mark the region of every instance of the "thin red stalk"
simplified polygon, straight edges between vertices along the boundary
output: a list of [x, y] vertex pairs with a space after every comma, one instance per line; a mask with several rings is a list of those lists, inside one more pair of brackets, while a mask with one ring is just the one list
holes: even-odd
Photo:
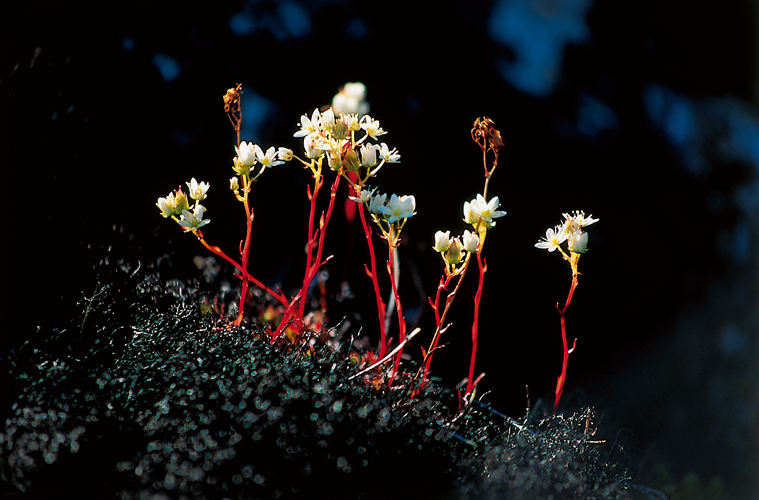
[[248, 199], [248, 194], [247, 189], [244, 196], [244, 205], [247, 222], [246, 225], [247, 226], [244, 246], [242, 252], [242, 285], [240, 303], [238, 310], [238, 316], [234, 323], [237, 327], [241, 324], [244, 316], [244, 308], [247, 297], [248, 287], [248, 276], [247, 269], [249, 258], [251, 234], [252, 234], [252, 223], [254, 216], [254, 212], [250, 209]]
[[[406, 323], [403, 314], [402, 307], [396, 284], [394, 272], [394, 259], [393, 255], [394, 245], [388, 238], [389, 257], [388, 258], [387, 267], [388, 273], [390, 277], [393, 294], [394, 295], [399, 325], [399, 341], [402, 345], [406, 336]], [[388, 387], [391, 387], [394, 379], [397, 375], [403, 350], [401, 349], [396, 355], [392, 371], [388, 383]], [[391, 229], [390, 239], [394, 236], [391, 232], [395, 229]]]
[[[568, 346], [565, 321], [565, 314], [571, 302], [573, 294], [578, 282], [576, 273], [573, 277], [572, 282], [564, 308], [559, 310], [558, 302], [556, 306], [560, 314], [562, 339], [563, 345], [563, 358], [561, 375], [558, 377], [555, 392], [555, 402], [553, 412], [556, 413], [563, 391], [563, 387], [565, 382], [569, 355], [571, 351]], [[577, 340], [575, 339], [572, 350], [573, 350]]]
[[479, 282], [477, 291], [475, 295], [474, 304], [474, 316], [472, 328], [472, 351], [467, 386], [466, 395], [471, 395], [474, 385], [474, 370], [478, 340], [478, 328], [480, 301], [482, 294], [484, 278], [484, 275], [487, 269], [486, 261], [484, 264], [481, 255], [481, 249], [477, 251], [477, 258], [479, 269]]
[[374, 249], [372, 242], [372, 232], [365, 218], [363, 203], [359, 209], [359, 213], [366, 239], [370, 255], [371, 271], [365, 268], [373, 283], [376, 300], [380, 331], [380, 340], [379, 359], [384, 358], [387, 352], [387, 347], [386, 332], [384, 322], [386, 311], [386, 307], [384, 302], [381, 297], [377, 276], [376, 261]]
[[240, 264], [229, 257], [217, 246], [211, 246], [205, 241], [200, 231], [198, 231], [199, 235], [199, 240], [203, 246], [204, 246], [211, 252], [224, 259], [235, 267], [242, 275], [246, 275], [249, 281], [253, 282], [257, 286], [264, 290], [271, 296], [280, 301], [283, 305], [287, 306], [288, 303], [284, 295], [278, 293], [269, 288], [242, 268]]

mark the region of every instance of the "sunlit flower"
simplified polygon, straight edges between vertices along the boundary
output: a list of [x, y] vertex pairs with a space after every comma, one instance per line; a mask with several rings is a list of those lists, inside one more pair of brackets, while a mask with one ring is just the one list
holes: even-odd
[[450, 237], [450, 231], [437, 231], [435, 235], [435, 243], [433, 247], [434, 251], [442, 253], [447, 251], [449, 247], [451, 242]]
[[470, 253], [476, 253], [480, 243], [479, 235], [475, 232], [471, 232], [465, 229], [463, 237], [463, 245], [465, 250]]
[[242, 141], [239, 147], [235, 146], [235, 149], [237, 153], [237, 157], [240, 164], [246, 167], [252, 167], [255, 162], [255, 152], [257, 145], [250, 143], [245, 142], [247, 141]]
[[293, 152], [291, 149], [283, 147], [279, 147], [278, 150], [278, 157], [282, 160], [286, 162], [291, 161], [293, 158]]
[[567, 238], [566, 233], [558, 226], [555, 228], [548, 228], [546, 232], [546, 236], [536, 243], [534, 247], [541, 249], [546, 249], [550, 252], [552, 252], [558, 248]]
[[256, 157], [258, 161], [262, 166], [270, 168], [274, 166], [280, 165], [285, 162], [276, 160], [277, 153], [274, 147], [270, 147], [265, 154], [262, 149], [258, 146], [256, 146]]
[[481, 219], [478, 213], [474, 209], [473, 205], [474, 201], [470, 202], [465, 202], [463, 207], [464, 221], [468, 224], [470, 224], [474, 226], [478, 225]]
[[189, 195], [192, 199], [197, 201], [201, 201], [205, 199], [207, 195], [207, 191], [211, 185], [207, 182], [198, 183], [195, 178], [191, 178], [191, 182], [186, 183], [188, 187], [189, 191]]
[[364, 115], [360, 121], [360, 125], [362, 129], [364, 129], [369, 136], [376, 140], [378, 136], [386, 134], [386, 132], [381, 127], [379, 121], [373, 119], [368, 115]]
[[368, 209], [371, 213], [378, 215], [382, 213], [380, 209], [385, 205], [387, 198], [387, 194], [380, 194], [372, 196], [369, 202]]
[[401, 155], [396, 153], [398, 149], [394, 148], [390, 150], [386, 143], [381, 143], [380, 148], [380, 157], [388, 163], [399, 163], [400, 161]]
[[378, 208], [379, 211], [387, 217], [387, 221], [390, 225], [401, 219], [405, 219], [415, 215], [415, 199], [413, 195], [404, 195], [399, 197], [395, 194], [393, 194], [387, 204]]
[[176, 201], [174, 193], [170, 193], [167, 197], [159, 197], [157, 201], [156, 205], [159, 209], [161, 211], [161, 215], [165, 218], [172, 216], [176, 207]]
[[333, 108], [330, 108], [324, 112], [321, 116], [321, 125], [324, 130], [331, 132], [335, 125], [335, 117], [334, 113]]
[[233, 177], [231, 178], [230, 179], [230, 190], [235, 191], [239, 190], [240, 186], [239, 185], [238, 179], [237, 177]]
[[361, 124], [359, 120], [359, 116], [356, 114], [347, 114], [342, 116], [342, 118], [350, 131], [357, 131], [361, 129]]
[[186, 210], [182, 210], [182, 217], [178, 224], [188, 229], [197, 229], [209, 223], [211, 219], [203, 220], [203, 216], [206, 209], [204, 206], [198, 203], [195, 207], [193, 212]]
[[306, 115], [302, 115], [300, 124], [301, 130], [297, 131], [294, 135], [294, 137], [301, 137], [308, 136], [312, 134], [318, 133], [319, 129], [320, 118], [321, 118], [318, 108], [313, 111], [311, 119], [309, 119]]
[[305, 137], [304, 142], [304, 150], [307, 157], [311, 159], [315, 159], [320, 157], [324, 152], [323, 150], [318, 148], [318, 144], [314, 137], [309, 135]]
[[505, 211], [496, 210], [499, 206], [499, 199], [497, 196], [492, 198], [488, 203], [481, 194], [478, 194], [476, 199], [471, 202], [470, 206], [472, 210], [484, 220], [489, 223], [495, 226], [494, 218], [498, 218], [507, 215]]
[[366, 168], [371, 168], [377, 165], [377, 152], [380, 148], [375, 144], [362, 144], [360, 148], [361, 152], [361, 159], [362, 165]]
[[366, 86], [358, 81], [353, 83], [346, 83], [339, 93], [333, 97], [332, 105], [336, 112], [341, 113], [353, 113], [364, 114], [368, 111], [369, 105], [365, 102], [366, 92]]

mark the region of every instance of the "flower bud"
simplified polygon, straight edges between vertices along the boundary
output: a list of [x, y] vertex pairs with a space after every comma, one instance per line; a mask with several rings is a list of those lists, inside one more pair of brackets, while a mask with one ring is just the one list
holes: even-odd
[[458, 237], [451, 240], [445, 256], [445, 259], [448, 264], [457, 265], [461, 260], [461, 244]]
[[336, 122], [331, 132], [334, 139], [342, 140], [348, 137], [349, 128], [347, 123], [341, 120]]
[[333, 109], [329, 108], [328, 110], [321, 114], [321, 125], [323, 129], [327, 131], [331, 131], [335, 125], [335, 118]]
[[348, 172], [357, 170], [361, 165], [358, 154], [354, 149], [350, 149], [345, 153], [344, 158], [344, 166]]
[[293, 152], [291, 149], [283, 147], [279, 147], [278, 150], [278, 157], [282, 160], [288, 162], [286, 161], [291, 161], [293, 158]]
[[478, 234], [475, 232], [470, 232], [466, 229], [463, 236], [463, 245], [465, 250], [470, 253], [476, 253], [479, 246], [480, 240]]
[[588, 237], [588, 233], [583, 232], [579, 230], [573, 233], [572, 233], [569, 239], [568, 246], [570, 252], [579, 254], [583, 254], [587, 252]]
[[231, 178], [230, 179], [230, 189], [235, 192], [239, 190], [240, 186], [239, 185], [238, 179], [237, 177], [233, 177]]
[[377, 151], [379, 147], [375, 145], [370, 145], [362, 144], [360, 150], [361, 148], [361, 162], [364, 167], [370, 169], [377, 165]]
[[331, 170], [336, 171], [340, 170], [343, 163], [341, 158], [338, 152], [332, 151], [328, 151], [327, 154], [328, 160], [328, 164]]
[[442, 253], [447, 251], [450, 245], [450, 231], [442, 232], [444, 231], [437, 231], [435, 235], [435, 243], [433, 249], [437, 252]]
[[185, 210], [189, 210], [189, 206], [187, 196], [182, 192], [181, 187], [175, 192], [175, 208], [174, 210], [175, 214], [181, 214]]
[[372, 213], [376, 215], [381, 215], [380, 207], [384, 206], [387, 200], [387, 194], [379, 194], [372, 197], [369, 203], [368, 209]]

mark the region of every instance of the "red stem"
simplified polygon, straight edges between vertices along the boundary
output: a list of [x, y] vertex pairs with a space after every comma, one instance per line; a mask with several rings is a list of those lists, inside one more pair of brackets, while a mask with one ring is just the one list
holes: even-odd
[[376, 300], [380, 331], [379, 359], [384, 358], [387, 353], [387, 344], [385, 326], [386, 305], [382, 299], [380, 293], [377, 275], [375, 252], [372, 242], [372, 232], [365, 218], [363, 203], [359, 208], [359, 213], [367, 243], [370, 255], [371, 271], [366, 270], [373, 283]]
[[[558, 302], [556, 306], [560, 314], [562, 339], [563, 345], [563, 358], [561, 375], [558, 377], [555, 392], [555, 402], [553, 412], [555, 415], [563, 392], [563, 387], [565, 382], [567, 369], [568, 359], [570, 352], [568, 345], [565, 321], [565, 314], [571, 302], [573, 294], [578, 282], [576, 273], [573, 277], [571, 286], [563, 309], [559, 309]], [[576, 338], [573, 344], [573, 351], [576, 344]]]
[[474, 318], [472, 328], [472, 352], [471, 356], [466, 395], [472, 394], [474, 383], [474, 370], [478, 340], [478, 330], [479, 312], [484, 280], [484, 275], [487, 269], [486, 260], [483, 264], [481, 249], [477, 251], [477, 258], [479, 269], [479, 280], [477, 292], [476, 291], [474, 302]]
[[241, 325], [244, 315], [244, 308], [247, 296], [248, 288], [248, 277], [247, 268], [249, 259], [250, 243], [252, 231], [252, 223], [254, 216], [254, 212], [250, 209], [248, 199], [248, 193], [246, 190], [244, 198], [244, 207], [247, 221], [246, 236], [244, 246], [242, 252], [242, 285], [240, 302], [238, 310], [238, 316], [234, 323], [235, 327]]
[[211, 252], [224, 259], [231, 264], [243, 275], [247, 276], [248, 280], [252, 282], [257, 286], [264, 290], [271, 296], [277, 299], [281, 303], [286, 306], [288, 303], [284, 295], [277, 293], [266, 286], [261, 282], [246, 271], [244, 271], [241, 265], [228, 256], [217, 246], [210, 246], [204, 239], [201, 232], [198, 229], [199, 236], [199, 240], [203, 246], [204, 246]]
[[[403, 345], [406, 335], [406, 324], [405, 319], [403, 316], [402, 307], [396, 284], [394, 273], [394, 259], [393, 254], [394, 247], [389, 238], [388, 242], [389, 254], [387, 265], [388, 273], [390, 277], [392, 289], [395, 299], [396, 306], [399, 325], [399, 343]], [[403, 349], [400, 349], [395, 357], [393, 368], [388, 383], [388, 387], [392, 387], [392, 384], [398, 372], [400, 362], [402, 357]]]

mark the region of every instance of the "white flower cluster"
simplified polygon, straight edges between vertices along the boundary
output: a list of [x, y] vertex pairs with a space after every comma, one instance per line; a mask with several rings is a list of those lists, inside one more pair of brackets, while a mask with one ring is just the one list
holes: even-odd
[[462, 251], [472, 254], [476, 253], [480, 244], [480, 239], [477, 233], [466, 230], [461, 237], [450, 238], [450, 231], [437, 231], [435, 235], [435, 243], [432, 249], [441, 254], [446, 264], [455, 265], [467, 256]]
[[[281, 147], [276, 151], [274, 147], [270, 147], [265, 153], [259, 145], [242, 141], [239, 146], [235, 146], [235, 150], [237, 154], [233, 161], [234, 164], [233, 169], [238, 176], [249, 176], [252, 168], [258, 164], [261, 167], [255, 177], [260, 176], [265, 169], [282, 164], [292, 159], [293, 153], [290, 149]], [[230, 186], [233, 191], [239, 190], [239, 182], [237, 188], [234, 187], [237, 177], [230, 179]]]
[[389, 225], [395, 224], [399, 221], [404, 220], [415, 215], [416, 202], [414, 195], [405, 195], [399, 196], [393, 193], [388, 201], [387, 194], [375, 194], [376, 188], [370, 190], [365, 187], [358, 197], [350, 197], [351, 200], [365, 204], [369, 212], [374, 216], [385, 221]]
[[203, 219], [206, 208], [199, 203], [207, 197], [207, 192], [210, 186], [207, 182], [197, 182], [195, 178], [191, 178], [191, 182], [186, 183], [188, 188], [189, 197], [195, 201], [194, 209], [191, 212], [186, 194], [182, 192], [181, 186], [174, 192], [165, 197], [159, 198], [156, 204], [160, 211], [162, 216], [166, 218], [171, 217], [187, 230], [195, 230], [209, 223], [211, 219]]
[[596, 222], [600, 219], [593, 219], [592, 215], [586, 217], [583, 211], [575, 211], [571, 214], [563, 213], [564, 220], [563, 223], [552, 228], [548, 228], [546, 232], [546, 236], [536, 243], [535, 247], [552, 252], [558, 248], [560, 252], [564, 253], [561, 247], [562, 243], [567, 242], [567, 248], [570, 253], [577, 254], [584, 254], [587, 250], [588, 234], [581, 229]]
[[[387, 133], [381, 127], [379, 122], [368, 115], [360, 116], [356, 113], [340, 113], [337, 117], [333, 107], [321, 113], [317, 107], [313, 112], [310, 118], [306, 115], [302, 115], [298, 130], [293, 137], [303, 137], [305, 156], [310, 159], [319, 159], [326, 155], [329, 166], [334, 172], [344, 168], [347, 172], [355, 171], [362, 167], [367, 169], [371, 177], [386, 163], [398, 163], [401, 159], [396, 149], [390, 149], [385, 143], [377, 144], [368, 143], [367, 138], [375, 139]], [[364, 136], [355, 141], [355, 133], [364, 130]]]
[[333, 98], [332, 103], [332, 107], [338, 115], [342, 113], [349, 114], [356, 114], [360, 116], [369, 112], [369, 105], [366, 101], [366, 88], [364, 84], [359, 82], [350, 82], [345, 84], [343, 88]]

